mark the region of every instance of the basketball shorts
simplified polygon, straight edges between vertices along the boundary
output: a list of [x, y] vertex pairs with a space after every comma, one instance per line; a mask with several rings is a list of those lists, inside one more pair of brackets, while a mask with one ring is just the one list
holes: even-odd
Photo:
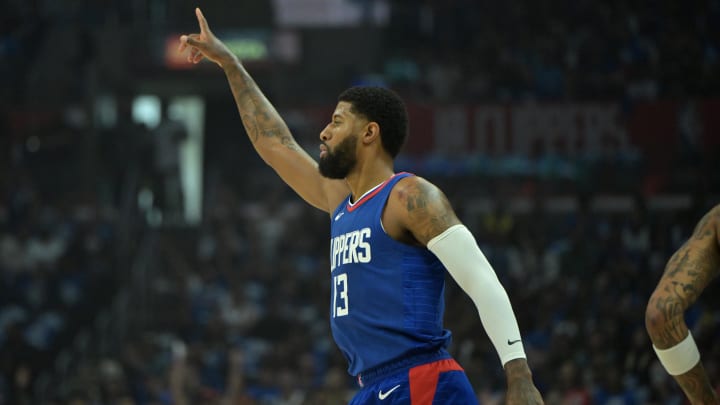
[[349, 405], [477, 405], [478, 403], [475, 393], [464, 371], [458, 363], [452, 358], [446, 358], [400, 370], [392, 374], [374, 380], [362, 388], [351, 401]]

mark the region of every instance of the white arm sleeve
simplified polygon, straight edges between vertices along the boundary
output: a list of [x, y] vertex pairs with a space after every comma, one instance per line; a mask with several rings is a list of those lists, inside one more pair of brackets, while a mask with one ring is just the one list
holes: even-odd
[[451, 227], [428, 242], [427, 248], [436, 255], [460, 287], [470, 296], [477, 308], [483, 326], [498, 354], [503, 367], [508, 361], [519, 358], [526, 358], [516, 318], [507, 294], [497, 277], [492, 267], [478, 246], [471, 232], [462, 223]]

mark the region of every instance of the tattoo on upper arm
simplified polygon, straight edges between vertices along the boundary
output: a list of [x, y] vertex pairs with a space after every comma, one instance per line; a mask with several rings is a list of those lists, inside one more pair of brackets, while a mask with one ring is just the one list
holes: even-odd
[[717, 205], [704, 215], [695, 228], [693, 232], [693, 240], [702, 240], [715, 235], [716, 241], [716, 245], [720, 245], [720, 205]]
[[[685, 267], [689, 258], [689, 249], [682, 248], [674, 254], [668, 264], [667, 269], [667, 275], [672, 278]], [[682, 257], [680, 257], [683, 251]]]
[[720, 253], [704, 249], [695, 248], [686, 244], [678, 251], [668, 263], [664, 277], [675, 287], [671, 290], [666, 288], [667, 291], [687, 302], [688, 305], [696, 301], [700, 293], [718, 273], [720, 262]]
[[409, 197], [408, 195], [406, 209], [407, 207], [408, 212], [417, 212], [417, 210], [426, 209], [427, 205], [426, 195], [414, 195]]
[[693, 239], [697, 240], [701, 240], [707, 237], [712, 235], [713, 232], [711, 227], [708, 225], [712, 218], [712, 213], [710, 212], [705, 215], [698, 224], [695, 229], [693, 233]]
[[426, 181], [416, 180], [409, 184], [400, 194], [400, 198], [404, 200], [404, 205], [413, 228], [411, 231], [420, 242], [425, 243], [442, 232], [449, 227], [459, 222], [449, 202], [443, 193], [436, 187]]

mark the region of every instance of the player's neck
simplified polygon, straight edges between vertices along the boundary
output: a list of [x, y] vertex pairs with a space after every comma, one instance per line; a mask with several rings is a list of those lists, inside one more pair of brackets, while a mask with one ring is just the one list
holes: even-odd
[[352, 193], [352, 201], [355, 202], [369, 190], [384, 182], [394, 174], [392, 165], [380, 164], [373, 165], [360, 165], [346, 177], [346, 181]]

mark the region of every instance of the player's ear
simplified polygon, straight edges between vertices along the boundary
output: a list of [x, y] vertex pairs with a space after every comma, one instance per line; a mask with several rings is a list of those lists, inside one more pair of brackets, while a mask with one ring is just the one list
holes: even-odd
[[376, 122], [372, 121], [366, 124], [362, 136], [362, 143], [369, 144], [379, 139], [380, 135], [380, 130], [379, 126]]

